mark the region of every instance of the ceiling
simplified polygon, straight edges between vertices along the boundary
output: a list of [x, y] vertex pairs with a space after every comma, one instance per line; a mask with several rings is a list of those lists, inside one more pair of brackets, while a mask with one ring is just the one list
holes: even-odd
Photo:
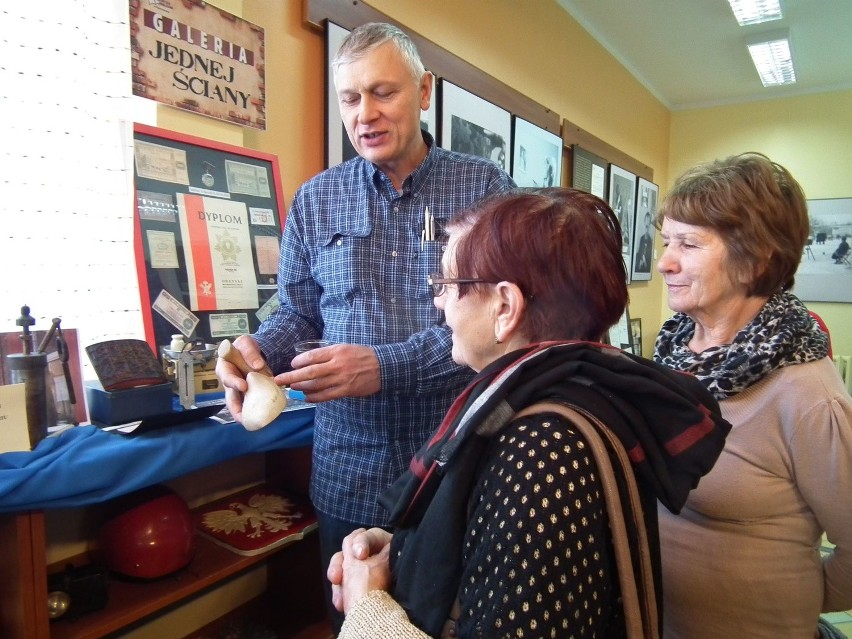
[[[555, 0], [563, 8], [669, 109], [678, 110], [834, 91], [852, 88], [852, 0], [781, 0], [783, 19], [758, 25], [739, 26], [726, 0]], [[797, 84], [785, 87], [763, 88], [744, 42], [746, 36], [788, 28]]]

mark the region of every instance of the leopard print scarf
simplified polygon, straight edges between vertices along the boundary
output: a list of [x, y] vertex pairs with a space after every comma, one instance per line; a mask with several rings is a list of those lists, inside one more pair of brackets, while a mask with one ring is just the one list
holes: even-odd
[[678, 313], [664, 323], [655, 344], [654, 361], [676, 370], [693, 373], [718, 400], [726, 399], [744, 390], [778, 368], [818, 360], [828, 356], [828, 337], [819, 327], [800, 300], [790, 292], [774, 294], [754, 319], [738, 332], [731, 344], [713, 347], [697, 354], [687, 347], [695, 332], [695, 322], [683, 313]]

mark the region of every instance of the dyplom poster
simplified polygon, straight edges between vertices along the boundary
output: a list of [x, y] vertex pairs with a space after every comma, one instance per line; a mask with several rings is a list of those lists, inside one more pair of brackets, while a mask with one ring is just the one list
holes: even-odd
[[185, 110], [245, 126], [266, 130], [264, 30], [260, 27], [199, 0], [129, 0], [129, 5], [133, 90], [135, 95]]
[[205, 311], [259, 308], [258, 285], [255, 273], [251, 240], [249, 232], [249, 215], [245, 203], [189, 194], [178, 194], [177, 199], [182, 242], [187, 267], [190, 308], [194, 311]]

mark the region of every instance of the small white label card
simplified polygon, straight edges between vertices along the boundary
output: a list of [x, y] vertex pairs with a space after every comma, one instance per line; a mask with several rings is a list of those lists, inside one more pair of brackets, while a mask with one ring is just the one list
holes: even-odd
[[0, 386], [0, 453], [31, 450], [26, 410], [26, 403], [25, 384], [4, 385]]

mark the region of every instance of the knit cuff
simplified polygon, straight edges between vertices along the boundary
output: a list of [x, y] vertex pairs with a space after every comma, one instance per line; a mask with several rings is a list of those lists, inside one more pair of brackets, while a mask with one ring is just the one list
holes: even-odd
[[384, 590], [373, 590], [368, 592], [351, 608], [347, 614], [338, 639], [357, 639], [362, 638], [387, 639], [429, 639], [429, 637], [410, 622], [403, 608]]

